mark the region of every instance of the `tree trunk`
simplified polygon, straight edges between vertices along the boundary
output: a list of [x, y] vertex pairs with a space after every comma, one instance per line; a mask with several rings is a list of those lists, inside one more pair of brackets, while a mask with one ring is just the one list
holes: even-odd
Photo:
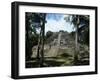
[[39, 33], [38, 41], [37, 52], [37, 59], [41, 58], [40, 57], [39, 52], [41, 39], [41, 29], [40, 31], [40, 35]]
[[41, 31], [40, 29], [40, 33], [38, 39], [38, 40], [37, 53], [37, 60], [39, 67], [40, 65], [40, 49], [41, 37]]
[[75, 50], [78, 51], [79, 51], [78, 39], [78, 26], [76, 27], [76, 31], [75, 42]]
[[41, 28], [42, 32], [41, 43], [41, 60], [40, 65], [41, 67], [44, 66], [44, 32], [45, 24], [45, 20], [46, 14], [44, 14], [43, 19], [43, 23]]
[[77, 16], [77, 20], [76, 29], [75, 42], [75, 49], [74, 62], [75, 66], [78, 62], [78, 58], [79, 50], [78, 38], [78, 34], [79, 22], [79, 16]]

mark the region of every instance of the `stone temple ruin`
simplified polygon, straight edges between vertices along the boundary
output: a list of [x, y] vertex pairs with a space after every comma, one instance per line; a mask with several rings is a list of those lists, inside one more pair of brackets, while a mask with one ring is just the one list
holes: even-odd
[[57, 45], [58, 46], [66, 44], [66, 43], [65, 39], [63, 39], [61, 38], [62, 34], [62, 32], [59, 32], [58, 37], [58, 39], [54, 39], [52, 43], [53, 45]]

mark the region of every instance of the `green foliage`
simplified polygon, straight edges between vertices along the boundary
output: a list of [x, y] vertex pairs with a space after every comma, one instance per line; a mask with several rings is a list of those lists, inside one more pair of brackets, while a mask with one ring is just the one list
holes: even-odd
[[[74, 25], [74, 29], [75, 27], [77, 34], [78, 32], [78, 39], [77, 40], [81, 43], [89, 45], [89, 15], [70, 15], [67, 17], [65, 17], [66, 22], [69, 22]], [[76, 37], [74, 36], [75, 34], [76, 33], [72, 32], [70, 33], [73, 38], [73, 36]], [[80, 37], [81, 40], [79, 40]], [[84, 32], [83, 33], [83, 31], [84, 31]]]
[[47, 39], [54, 34], [53, 33], [52, 31], [48, 31], [46, 34], [46, 37]]
[[[32, 52], [32, 47], [33, 47], [38, 44], [38, 38], [39, 36], [37, 32], [37, 28], [38, 29], [41, 27], [36, 27], [34, 24], [38, 22], [39, 23], [40, 23], [39, 14], [33, 13], [26, 13], [26, 19], [25, 17], [26, 21], [26, 60], [29, 60], [31, 58]], [[38, 21], [37, 22], [37, 20], [38, 20]]]
[[61, 53], [61, 57], [66, 57], [64, 58], [68, 57], [67, 58], [71, 56], [71, 55], [67, 53], [63, 53], [62, 55]]
[[42, 62], [39, 62], [41, 67], [43, 64], [43, 51], [44, 37], [43, 39], [44, 31], [44, 27], [46, 22], [45, 19], [46, 14], [44, 13], [36, 13], [26, 12], [25, 18], [26, 22], [25, 21], [26, 25], [26, 37], [25, 35], [26, 39], [26, 42], [25, 40], [26, 44], [26, 49], [25, 47], [26, 51], [26, 60], [30, 60], [33, 53], [32, 47], [33, 48], [35, 46], [37, 47], [36, 51], [37, 49], [37, 59], [40, 58], [41, 55], [41, 58], [42, 59], [38, 60]]

